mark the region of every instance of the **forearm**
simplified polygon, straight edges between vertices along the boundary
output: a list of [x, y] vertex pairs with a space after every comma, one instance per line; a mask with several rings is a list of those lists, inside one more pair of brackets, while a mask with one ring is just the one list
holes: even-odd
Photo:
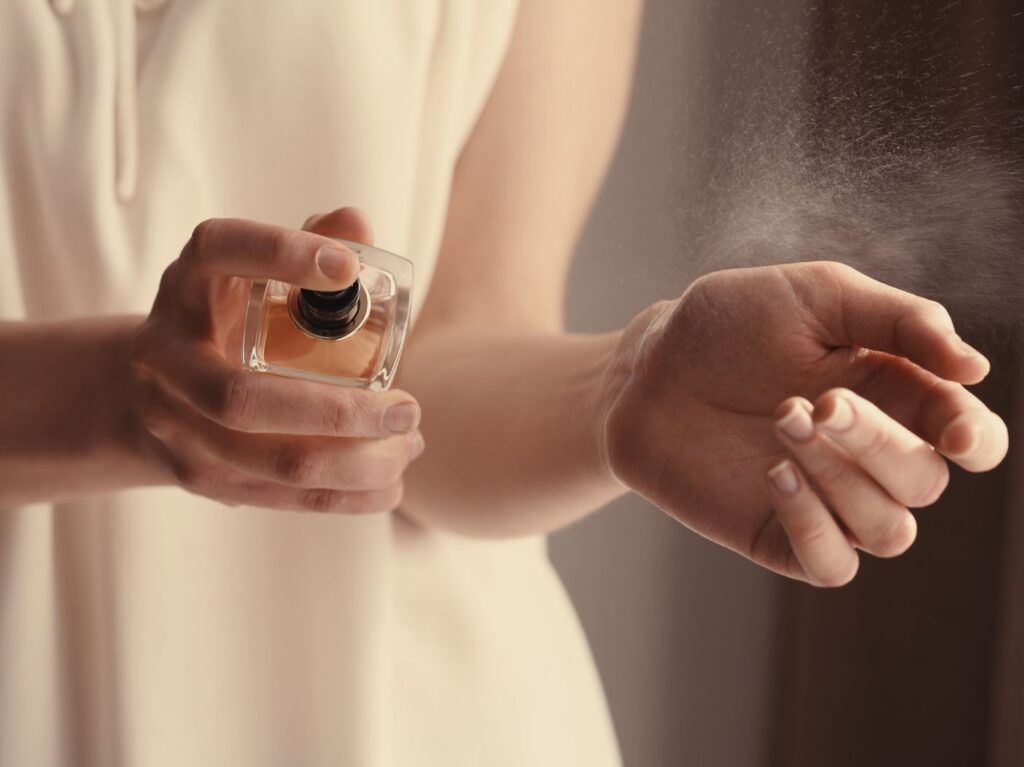
[[409, 390], [422, 403], [427, 451], [407, 472], [403, 513], [419, 523], [471, 535], [500, 536], [545, 532], [566, 525], [622, 494], [625, 488], [609, 476], [603, 451], [603, 414], [611, 362], [620, 334], [585, 336], [534, 331], [504, 332], [461, 326], [432, 328], [411, 340], [399, 385]]
[[0, 324], [0, 506], [59, 499], [157, 481], [139, 458], [128, 395], [127, 340], [141, 319], [133, 317], [110, 317], [46, 323], [8, 322]]

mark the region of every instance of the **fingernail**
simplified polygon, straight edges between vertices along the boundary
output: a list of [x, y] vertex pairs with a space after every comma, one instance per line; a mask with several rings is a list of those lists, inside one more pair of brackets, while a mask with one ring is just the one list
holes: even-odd
[[402, 403], [391, 407], [385, 412], [383, 420], [384, 428], [391, 432], [400, 433], [406, 433], [412, 430], [415, 426], [418, 420], [419, 412], [419, 406], [413, 403]]
[[984, 438], [982, 429], [978, 425], [974, 424], [969, 427], [968, 434], [967, 444], [961, 452], [964, 454], [972, 453], [978, 451]]
[[799, 482], [795, 471], [792, 465], [788, 460], [784, 460], [772, 468], [768, 470], [767, 474], [774, 487], [783, 495], [792, 495], [798, 490]]
[[835, 400], [835, 404], [832, 412], [827, 418], [820, 422], [820, 425], [834, 432], [842, 432], [848, 430], [853, 426], [855, 419], [855, 415], [852, 407], [845, 397], [837, 396]]
[[417, 434], [414, 438], [410, 454], [410, 460], [413, 460], [419, 457], [425, 450], [425, 441], [422, 434]]
[[331, 246], [324, 246], [318, 252], [316, 256], [317, 267], [322, 274], [331, 280], [338, 281], [350, 280], [353, 276], [352, 271], [353, 256], [350, 252]]
[[[955, 422], [950, 427], [946, 428], [940, 436], [939, 445], [940, 450], [951, 455], [964, 456], [976, 451], [980, 446], [983, 439], [983, 433], [977, 424], [969, 424], [965, 427]], [[955, 447], [949, 443], [957, 437], [960, 444]], [[962, 436], [965, 429], [967, 436]], [[951, 433], [958, 436], [950, 437]]]
[[807, 441], [813, 436], [814, 428], [811, 416], [804, 407], [795, 404], [787, 414], [775, 421], [777, 427], [792, 439], [801, 442]]

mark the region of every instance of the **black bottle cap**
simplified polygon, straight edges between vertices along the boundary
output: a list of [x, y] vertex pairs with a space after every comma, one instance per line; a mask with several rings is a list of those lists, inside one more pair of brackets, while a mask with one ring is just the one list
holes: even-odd
[[342, 335], [358, 314], [361, 288], [358, 279], [350, 287], [337, 291], [315, 291], [301, 288], [298, 298], [298, 309], [308, 329], [316, 334], [327, 338]]

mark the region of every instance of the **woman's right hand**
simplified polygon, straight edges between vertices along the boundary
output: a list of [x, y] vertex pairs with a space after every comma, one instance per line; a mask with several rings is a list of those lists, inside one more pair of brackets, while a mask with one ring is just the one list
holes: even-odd
[[[211, 219], [198, 225], [176, 261], [165, 270], [152, 311], [131, 339], [130, 359], [144, 455], [166, 478], [195, 493], [226, 503], [285, 509], [355, 514], [395, 509], [401, 501], [403, 470], [423, 451], [419, 406], [408, 393], [397, 391], [378, 393], [247, 371], [240, 366], [241, 330], [251, 279], [275, 279], [313, 289], [336, 290], [352, 283], [358, 272], [357, 256], [337, 241], [308, 232], [238, 219]], [[363, 240], [370, 228], [364, 216], [352, 208], [328, 214], [346, 239]]]

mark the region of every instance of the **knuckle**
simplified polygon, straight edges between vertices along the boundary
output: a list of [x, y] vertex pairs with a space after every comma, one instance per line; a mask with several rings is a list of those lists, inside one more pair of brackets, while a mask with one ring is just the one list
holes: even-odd
[[930, 299], [920, 299], [920, 303], [913, 304], [908, 307], [908, 311], [901, 317], [900, 321], [909, 321], [917, 325], [922, 323], [936, 325], [953, 331], [954, 324], [948, 309], [940, 302]]
[[942, 379], [937, 379], [929, 385], [923, 401], [923, 408], [930, 408], [946, 401], [955, 400], [963, 390], [963, 386], [955, 382]]
[[844, 285], [857, 277], [858, 273], [854, 268], [837, 261], [820, 260], [793, 264], [788, 268], [793, 270], [796, 284], [802, 286], [805, 290], [810, 286], [830, 286], [834, 288]]
[[851, 476], [851, 466], [844, 461], [835, 458], [831, 456], [821, 456], [819, 460], [813, 463], [809, 469], [817, 481], [821, 484], [826, 486], [839, 484]]
[[926, 299], [922, 307], [923, 313], [930, 318], [952, 325], [952, 318], [947, 308], [941, 303], [935, 300], [930, 299]]
[[708, 303], [712, 300], [721, 279], [715, 272], [700, 275], [687, 286], [682, 296], [676, 300], [663, 300], [649, 310], [654, 317], [673, 310], [678, 303], [683, 311], [697, 313], [707, 309]]
[[891, 432], [885, 428], [873, 428], [867, 436], [860, 451], [865, 458], [877, 458], [881, 457], [886, 453], [890, 446], [892, 437]]
[[241, 430], [247, 429], [254, 421], [257, 397], [258, 383], [240, 370], [224, 377], [220, 383], [215, 395], [213, 407], [215, 417], [230, 428]]
[[326, 489], [318, 488], [308, 490], [302, 493], [300, 497], [300, 505], [303, 510], [314, 512], [323, 513], [334, 511], [344, 499], [345, 494]]
[[817, 545], [825, 541], [830, 531], [828, 519], [814, 519], [803, 522], [791, 522], [788, 526], [788, 532], [794, 546], [805, 547]]
[[188, 243], [182, 254], [182, 261], [193, 262], [209, 250], [212, 241], [222, 222], [216, 218], [209, 218], [200, 222], [194, 227]]
[[686, 293], [701, 293], [707, 290], [712, 284], [714, 280], [713, 273], [708, 273], [699, 276], [690, 283], [686, 289]]
[[[181, 276], [182, 260], [180, 259], [171, 263], [164, 271], [161, 276], [157, 292], [156, 305], [161, 306], [168, 302], [171, 298], [179, 293], [181, 282]], [[182, 259], [184, 259], [188, 249], [187, 247], [182, 254]]]
[[314, 483], [322, 475], [323, 459], [314, 451], [299, 447], [293, 447], [280, 450], [275, 460], [275, 475], [279, 481], [289, 485], [304, 486]]
[[353, 396], [337, 396], [329, 398], [322, 410], [324, 430], [328, 433], [337, 434], [346, 434], [354, 432], [358, 425], [366, 416], [367, 408], [359, 399]]
[[806, 266], [811, 274], [816, 275], [841, 279], [846, 278], [857, 272], [853, 267], [838, 261], [822, 260], [807, 263]]

